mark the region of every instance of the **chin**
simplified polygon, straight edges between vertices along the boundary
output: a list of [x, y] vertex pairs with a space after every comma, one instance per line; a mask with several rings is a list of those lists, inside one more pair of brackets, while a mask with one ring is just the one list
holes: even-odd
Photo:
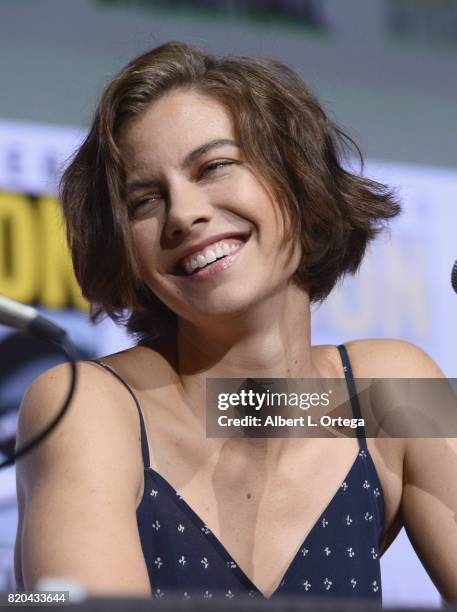
[[[202, 304], [196, 301], [188, 304], [184, 318], [191, 320], [198, 321], [199, 325], [211, 320], [223, 319], [238, 316], [249, 312], [253, 305], [253, 301], [247, 296], [229, 294], [221, 295], [217, 295], [213, 294], [205, 299]], [[201, 316], [205, 317], [202, 320]]]

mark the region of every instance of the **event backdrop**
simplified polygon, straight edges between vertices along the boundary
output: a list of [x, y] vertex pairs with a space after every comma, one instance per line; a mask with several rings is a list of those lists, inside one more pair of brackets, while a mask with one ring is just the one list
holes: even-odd
[[[358, 274], [345, 279], [324, 304], [313, 311], [313, 344], [336, 343], [360, 337], [397, 337], [416, 343], [427, 351], [440, 365], [447, 376], [457, 378], [457, 366], [455, 357], [457, 298], [450, 285], [450, 271], [457, 254], [456, 234], [457, 170], [371, 161], [366, 164], [364, 174], [396, 186], [404, 206], [403, 214], [392, 226], [391, 232], [373, 244]], [[131, 345], [132, 341], [108, 320], [94, 328], [88, 321], [87, 306], [75, 281], [65, 240], [56, 193], [58, 176], [85, 133], [79, 129], [0, 120], [0, 293], [22, 302], [36, 305], [45, 314], [68, 330], [81, 359], [99, 356]], [[0, 436], [14, 435], [17, 410], [25, 389], [38, 374], [63, 359], [56, 349], [0, 326]], [[415, 556], [403, 532], [382, 560], [384, 603], [408, 603], [439, 604], [439, 596]], [[13, 552], [17, 515], [15, 500], [14, 467], [0, 472], [0, 589], [13, 587]], [[401, 577], [397, 569], [400, 563], [402, 568]]]

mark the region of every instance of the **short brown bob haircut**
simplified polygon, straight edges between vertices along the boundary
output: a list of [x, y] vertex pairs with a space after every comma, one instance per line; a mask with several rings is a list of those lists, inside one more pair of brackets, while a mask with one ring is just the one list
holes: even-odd
[[358, 146], [330, 121], [299, 75], [295, 71], [278, 61], [240, 56], [216, 57], [194, 46], [180, 42], [168, 42], [134, 59], [110, 82], [104, 91], [88, 135], [64, 173], [60, 185], [60, 195], [75, 274], [84, 296], [90, 302], [90, 319], [95, 322], [105, 315], [125, 325], [129, 333], [142, 343], [170, 333], [175, 327], [177, 315], [164, 305], [142, 281], [132, 236], [125, 191], [126, 174], [118, 145], [120, 129], [128, 119], [140, 115], [163, 94], [179, 88], [190, 89], [215, 99], [229, 111], [234, 123], [235, 134], [245, 158], [268, 183], [276, 197], [288, 230], [288, 243], [301, 242], [302, 259], [291, 281], [306, 289], [312, 304], [323, 302], [338, 281], [347, 273], [354, 274], [359, 267], [368, 244], [401, 209], [392, 191], [386, 186], [345, 170], [341, 163], [352, 144], [364, 165]]

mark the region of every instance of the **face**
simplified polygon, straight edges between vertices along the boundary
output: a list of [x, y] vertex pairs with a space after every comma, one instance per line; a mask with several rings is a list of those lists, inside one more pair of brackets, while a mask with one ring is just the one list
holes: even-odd
[[283, 223], [271, 190], [244, 158], [236, 140], [230, 115], [219, 102], [200, 93], [181, 90], [167, 94], [151, 105], [147, 111], [126, 123], [120, 137], [120, 148], [127, 167], [127, 189], [133, 236], [139, 258], [143, 280], [162, 302], [181, 317], [197, 324], [211, 317], [223, 319], [244, 312], [280, 289], [286, 289], [290, 278], [298, 266], [300, 255], [296, 250], [292, 259], [281, 245], [283, 234]]

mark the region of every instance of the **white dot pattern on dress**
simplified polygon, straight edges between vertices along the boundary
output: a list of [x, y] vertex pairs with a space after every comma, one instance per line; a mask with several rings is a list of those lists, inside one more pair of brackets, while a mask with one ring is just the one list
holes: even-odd
[[[379, 566], [378, 537], [380, 533], [378, 527], [380, 507], [376, 500], [382, 500], [382, 496], [373, 495], [371, 483], [375, 476], [364, 468], [368, 455], [359, 455], [343, 483], [310, 532], [286, 571], [273, 596], [298, 592], [311, 595], [326, 594], [377, 598], [381, 591]], [[152, 470], [150, 474], [150, 492], [155, 494], [144, 497], [151, 500], [148, 510], [152, 519], [150, 523], [155, 554], [151, 570], [151, 583], [157, 585], [156, 597], [181, 590], [181, 597], [210, 599], [218, 594], [230, 600], [244, 594], [253, 597], [263, 596], [232, 558], [207, 525], [203, 523], [182, 498], [172, 494], [173, 488]], [[170, 556], [170, 540], [173, 546], [177, 545], [175, 562], [181, 571], [173, 571], [173, 560]]]

